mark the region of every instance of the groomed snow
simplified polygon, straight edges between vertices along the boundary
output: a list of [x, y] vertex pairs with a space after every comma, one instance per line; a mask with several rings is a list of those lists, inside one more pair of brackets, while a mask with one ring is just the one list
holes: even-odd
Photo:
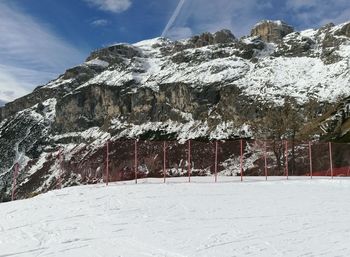
[[[210, 177], [192, 179], [203, 183], [182, 183], [152, 184], [155, 180], [142, 180], [141, 184], [123, 183], [111, 184], [107, 187], [103, 185], [77, 187], [54, 191], [28, 200], [0, 204], [0, 256], [92, 256], [155, 257], [166, 256], [177, 257], [216, 256], [220, 257], [233, 256], [350, 256], [350, 204], [350, 180], [342, 179], [327, 179], [301, 180], [253, 182], [254, 178], [249, 178], [250, 182], [238, 182], [226, 183], [204, 183], [212, 181]], [[177, 182], [187, 180], [180, 177]], [[225, 182], [224, 178], [220, 177], [220, 182]]]

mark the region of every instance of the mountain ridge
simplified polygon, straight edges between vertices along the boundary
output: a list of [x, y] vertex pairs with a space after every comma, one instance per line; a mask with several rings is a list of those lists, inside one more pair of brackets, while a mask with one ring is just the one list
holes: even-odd
[[[5, 105], [0, 110], [0, 182], [5, 201], [9, 195], [12, 165], [17, 161], [21, 163], [20, 196], [25, 197], [34, 192], [42, 192], [54, 187], [57, 181], [58, 151], [72, 158], [72, 151], [79, 149], [77, 157], [88, 163], [102, 151], [106, 140], [135, 139], [139, 138], [153, 140], [178, 140], [183, 143], [188, 139], [224, 140], [242, 138], [263, 138], [267, 136], [258, 128], [265, 123], [268, 108], [280, 108], [291, 98], [301, 116], [300, 123], [306, 138], [346, 138], [350, 128], [346, 125], [349, 117], [350, 47], [350, 22], [337, 25], [329, 24], [320, 28], [297, 32], [279, 22], [263, 21], [253, 28], [251, 35], [237, 39], [229, 30], [222, 30], [215, 33], [204, 33], [186, 40], [176, 41], [160, 38], [142, 41], [134, 44], [115, 44], [92, 52], [83, 64], [69, 69], [55, 80], [37, 88], [30, 94]], [[70, 165], [66, 179], [67, 184], [83, 183], [74, 169], [75, 165]]]

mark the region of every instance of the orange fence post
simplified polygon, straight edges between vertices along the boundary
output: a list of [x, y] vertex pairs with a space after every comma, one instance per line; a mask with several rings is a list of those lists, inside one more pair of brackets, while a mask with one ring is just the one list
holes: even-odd
[[188, 143], [188, 179], [189, 179], [188, 181], [190, 184], [191, 180], [191, 141], [189, 138]]
[[243, 181], [243, 141], [241, 138], [240, 143], [240, 169], [241, 181]]
[[63, 167], [62, 163], [63, 161], [63, 157], [62, 153], [63, 151], [61, 147], [58, 154], [59, 165], [58, 176], [58, 188], [61, 189], [62, 189], [62, 179]]
[[332, 144], [333, 143], [329, 142], [329, 154], [330, 166], [331, 176], [333, 180], [333, 168], [332, 153]]
[[285, 140], [285, 168], [287, 181], [289, 179], [288, 168], [288, 142], [289, 141]]
[[109, 180], [109, 140], [107, 140], [106, 145], [106, 186], [108, 186]]
[[13, 178], [12, 191], [11, 200], [13, 201], [15, 200], [15, 196], [17, 184], [17, 179], [19, 171], [19, 166], [18, 162], [16, 163], [15, 164], [13, 168]]
[[310, 141], [309, 142], [309, 163], [310, 175], [311, 180], [313, 176], [312, 158], [312, 145]]
[[267, 160], [267, 145], [265, 140], [264, 145], [264, 160], [265, 174], [266, 182], [267, 180], [268, 175]]
[[215, 144], [215, 183], [217, 182], [217, 178], [218, 174], [217, 175], [218, 161], [218, 141], [216, 141]]
[[166, 143], [164, 140], [163, 145], [163, 171], [164, 179], [164, 183], [166, 183]]
[[135, 180], [135, 184], [139, 183], [138, 182], [137, 179], [138, 175], [137, 177], [138, 164], [137, 153], [138, 155], [137, 150], [137, 140], [135, 140], [134, 151], [134, 166]]

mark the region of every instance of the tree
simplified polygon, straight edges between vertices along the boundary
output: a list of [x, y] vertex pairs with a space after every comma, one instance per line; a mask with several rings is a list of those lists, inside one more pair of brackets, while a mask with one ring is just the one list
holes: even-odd
[[7, 195], [6, 193], [8, 192], [10, 185], [10, 180], [9, 182], [8, 177], [4, 176], [6, 175], [4, 174], [0, 176], [0, 202], [8, 201], [9, 200]]
[[284, 120], [285, 138], [290, 140], [292, 144], [292, 153], [291, 164], [290, 171], [291, 169], [291, 174], [294, 175], [295, 169], [295, 144], [297, 135], [301, 128], [303, 123], [303, 118], [301, 114], [301, 106], [297, 104], [296, 100], [293, 98], [286, 97], [284, 102], [282, 114], [282, 119]]
[[283, 159], [284, 153], [284, 147], [283, 140], [290, 140], [292, 144], [292, 152], [291, 165], [290, 170], [293, 175], [295, 171], [295, 142], [299, 131], [303, 123], [303, 119], [301, 113], [301, 107], [297, 103], [294, 98], [286, 97], [283, 104], [278, 106], [272, 103], [265, 103], [263, 106], [263, 112], [265, 114], [262, 120], [255, 124], [255, 126], [259, 131], [265, 140], [271, 140], [272, 144], [272, 149], [275, 156], [277, 162], [277, 166], [278, 174], [282, 174], [282, 161], [286, 162], [286, 158]]

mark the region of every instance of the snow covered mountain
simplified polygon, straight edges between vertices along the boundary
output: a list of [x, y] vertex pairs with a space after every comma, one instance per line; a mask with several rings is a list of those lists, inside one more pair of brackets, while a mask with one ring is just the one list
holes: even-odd
[[[280, 21], [262, 21], [253, 28], [251, 35], [238, 39], [227, 29], [214, 34], [206, 33], [186, 40], [173, 42], [162, 37], [133, 44], [117, 44], [92, 52], [85, 63], [68, 70], [57, 79], [37, 88], [30, 94], [0, 108], [0, 189], [3, 199], [8, 199], [11, 179], [11, 170], [15, 161], [19, 161], [21, 165], [19, 197], [27, 196], [33, 192], [42, 192], [54, 187], [57, 182], [58, 152], [62, 152], [69, 163], [69, 158], [87, 161], [102, 151], [106, 140], [138, 138], [145, 139], [176, 139], [183, 141], [190, 138], [213, 139], [232, 139], [242, 137], [258, 137], [251, 128], [253, 123], [265, 116], [266, 104], [282, 105], [285, 97], [294, 98], [306, 116], [310, 100], [317, 101], [315, 121], [308, 135], [336, 134], [346, 138], [348, 134], [347, 120], [350, 115], [349, 106], [350, 86], [350, 22], [338, 25], [329, 24], [321, 28], [295, 32], [292, 27]], [[71, 184], [80, 183], [81, 179], [73, 170], [82, 163], [76, 160], [65, 179]]]

